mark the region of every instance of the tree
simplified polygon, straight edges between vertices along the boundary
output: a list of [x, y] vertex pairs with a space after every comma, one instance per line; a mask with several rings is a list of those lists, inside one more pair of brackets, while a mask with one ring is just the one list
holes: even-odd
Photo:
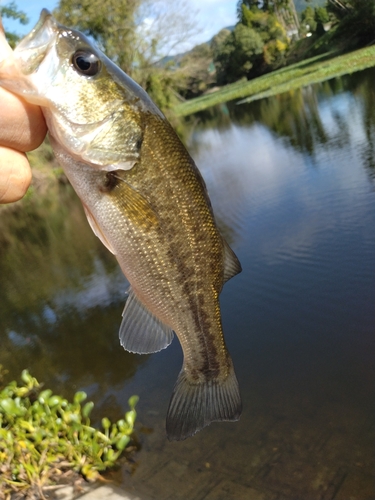
[[241, 23], [238, 23], [233, 31], [226, 39], [221, 46], [221, 50], [216, 56], [215, 61], [217, 68], [217, 79], [219, 84], [234, 82], [244, 76], [248, 76], [252, 68], [257, 64], [259, 65], [262, 59], [264, 43], [260, 34], [253, 29], [248, 27]]
[[[29, 22], [28, 18], [25, 13], [17, 9], [16, 5], [13, 1], [3, 6], [0, 5], [0, 19], [1, 17], [17, 20], [24, 25]], [[19, 39], [18, 35], [14, 33], [6, 31], [5, 33], [9, 43], [13, 49]]]
[[255, 8], [261, 10], [265, 12], [275, 13], [279, 8], [284, 8], [289, 5], [289, 0], [240, 0], [239, 5], [240, 9], [242, 4], [246, 5], [250, 9]]
[[240, 20], [233, 31], [219, 43], [214, 40], [218, 48], [213, 51], [218, 77], [218, 83], [225, 83], [234, 81], [244, 76], [250, 78], [263, 73], [282, 63], [285, 52], [288, 47], [288, 40], [284, 28], [274, 14], [263, 10], [254, 5], [250, 8], [242, 3]]
[[212, 46], [207, 43], [203, 43], [196, 46], [181, 58], [180, 67], [186, 77], [186, 89], [182, 92], [185, 98], [190, 98], [196, 96], [202, 93], [215, 83], [216, 79], [216, 74], [215, 67], [213, 63], [213, 53]]
[[316, 30], [317, 36], [321, 36], [325, 34], [325, 30], [324, 25], [330, 21], [330, 18], [327, 9], [323, 7], [316, 7], [315, 10], [315, 20], [317, 25]]
[[211, 48], [213, 55], [215, 59], [222, 50], [222, 48], [223, 44], [228, 37], [231, 33], [232, 32], [228, 29], [222, 29], [212, 38], [211, 43]]
[[[227, 83], [227, 79], [226, 70], [229, 54], [226, 54], [233, 49], [229, 49], [229, 45], [233, 44], [233, 36], [231, 31], [227, 29], [221, 29], [212, 39], [211, 44], [211, 48], [216, 71], [216, 81], [218, 84]], [[225, 45], [228, 39], [228, 47]]]
[[142, 49], [142, 53], [146, 55], [153, 62], [158, 61], [166, 56], [170, 55], [178, 49], [179, 53], [184, 52], [191, 47], [191, 41], [199, 32], [199, 27], [196, 18], [197, 12], [192, 10], [188, 0], [140, 0], [140, 7], [137, 12], [138, 35], [143, 40]]
[[301, 31], [303, 34], [309, 32], [309, 31], [313, 33], [315, 32], [317, 27], [317, 23], [315, 19], [315, 12], [313, 7], [309, 6], [302, 12], [301, 17]]
[[338, 27], [335, 33], [334, 39], [344, 41], [353, 48], [357, 46], [363, 46], [375, 42], [375, 2], [372, 0], [329, 0], [327, 6], [327, 10], [330, 15], [335, 18], [338, 23]]
[[237, 7], [238, 17], [242, 18], [242, 5], [244, 5], [250, 10], [260, 10], [275, 15], [286, 31], [297, 31], [299, 27], [299, 19], [295, 7], [294, 0], [239, 0]]
[[319, 23], [323, 24], [328, 23], [330, 19], [329, 16], [327, 9], [324, 7], [316, 7], [315, 10], [315, 19], [317, 23]]

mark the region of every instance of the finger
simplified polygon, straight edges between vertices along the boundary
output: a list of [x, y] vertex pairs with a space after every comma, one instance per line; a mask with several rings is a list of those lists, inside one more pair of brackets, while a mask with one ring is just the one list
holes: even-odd
[[[37, 106], [25, 102], [22, 98], [12, 94], [0, 87], [0, 100], [1, 104], [0, 125], [0, 144], [5, 146], [23, 151], [29, 151], [34, 149], [41, 144], [46, 134], [46, 124], [41, 109]], [[4, 30], [0, 19], [0, 58], [4, 63], [13, 59], [13, 52], [6, 39]]]
[[24, 196], [31, 182], [31, 170], [26, 156], [24, 153], [4, 147], [0, 147], [0, 204], [9, 203], [17, 201]]
[[4, 146], [22, 151], [30, 151], [38, 147], [43, 141], [47, 132], [47, 128], [41, 108], [28, 103], [21, 98], [11, 93], [0, 87], [0, 100], [1, 104], [0, 123], [0, 144]]

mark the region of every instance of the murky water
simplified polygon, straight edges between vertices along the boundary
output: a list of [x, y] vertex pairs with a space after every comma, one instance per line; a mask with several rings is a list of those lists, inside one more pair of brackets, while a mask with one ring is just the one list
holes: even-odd
[[241, 261], [244, 271], [225, 285], [221, 298], [224, 332], [234, 361], [244, 400], [244, 412], [240, 423], [215, 424], [183, 443], [167, 443], [164, 431], [165, 413], [182, 358], [177, 339], [166, 351], [150, 356], [131, 355], [121, 349], [117, 335], [127, 285], [115, 262], [89, 229], [79, 204], [70, 189], [62, 188], [37, 204], [26, 201], [22, 212], [0, 214], [0, 361], [16, 378], [25, 366], [47, 385], [67, 396], [83, 388], [96, 404], [96, 414], [119, 418], [131, 393], [140, 394], [139, 421], [153, 432], [138, 434], [142, 447], [136, 458], [138, 465], [131, 476], [126, 467], [115, 476], [126, 488], [140, 493], [143, 498], [205, 500], [234, 499], [374, 499], [375, 491], [373, 474], [375, 342], [375, 70], [368, 71], [244, 106], [224, 105], [190, 119], [189, 149], [205, 177], [219, 225]]

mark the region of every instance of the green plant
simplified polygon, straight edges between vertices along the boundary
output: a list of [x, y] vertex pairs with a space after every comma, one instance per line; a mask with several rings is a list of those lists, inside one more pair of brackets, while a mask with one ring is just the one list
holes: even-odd
[[375, 62], [375, 46], [371, 46], [335, 57], [333, 52], [319, 55], [282, 68], [278, 70], [261, 76], [249, 81], [243, 80], [223, 87], [215, 93], [203, 95], [180, 104], [173, 109], [174, 114], [179, 117], [189, 115], [221, 103], [236, 99], [243, 99], [248, 96], [246, 102], [274, 95], [301, 87], [316, 83], [374, 66]]
[[[12, 381], [1, 390], [0, 395], [0, 498], [10, 497], [11, 492], [25, 492], [33, 489], [37, 491], [40, 498], [44, 498], [42, 491], [44, 486], [56, 482], [62, 471], [73, 470], [83, 475], [86, 480], [93, 481], [98, 478], [100, 472], [113, 466], [130, 441], [136, 417], [135, 406], [138, 400], [138, 396], [132, 396], [129, 400], [130, 411], [126, 412], [123, 419], [112, 424], [106, 416], [102, 420], [102, 431], [91, 426], [89, 417], [94, 405], [91, 401], [82, 405], [88, 396], [82, 391], [76, 392], [72, 403], [48, 389], [41, 390], [41, 384], [24, 369], [21, 376], [22, 382], [19, 386], [16, 381]], [[0, 385], [3, 381], [4, 371], [0, 364]]]

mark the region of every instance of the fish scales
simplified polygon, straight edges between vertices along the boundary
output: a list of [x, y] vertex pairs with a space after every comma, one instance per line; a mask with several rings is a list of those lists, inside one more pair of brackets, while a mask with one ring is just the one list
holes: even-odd
[[93, 231], [116, 257], [130, 285], [120, 330], [120, 342], [128, 351], [140, 353], [155, 352], [168, 346], [176, 333], [184, 354], [183, 366], [174, 388], [167, 415], [167, 434], [169, 439], [181, 440], [194, 434], [213, 421], [238, 420], [241, 412], [241, 400], [231, 358], [226, 347], [222, 329], [219, 298], [224, 282], [241, 270], [238, 260], [218, 231], [204, 182], [192, 159], [168, 122], [142, 89], [110, 61], [82, 34], [58, 24], [45, 9], [36, 27], [16, 48], [13, 60], [0, 65], [0, 84], [30, 101], [42, 106], [55, 155], [81, 200]]
[[[212, 352], [204, 346], [207, 340], [200, 332], [213, 329], [221, 335], [212, 337], [216, 342], [210, 341], [211, 345], [219, 344], [220, 348], [215, 348], [216, 356], [224, 351], [219, 309], [217, 303], [222, 284], [220, 277], [223, 273], [223, 244], [212, 217], [211, 211], [205, 200], [204, 188], [192, 161], [176, 136], [167, 142], [159, 141], [168, 125], [157, 117], [152, 117], [145, 130], [138, 170], [131, 170], [121, 175], [137, 190], [143, 194], [158, 215], [159, 222], [145, 242], [143, 231], [139, 231], [139, 223], [143, 229], [142, 221], [139, 217], [134, 221], [135, 229], [130, 239], [136, 242], [134, 255], [128, 257], [122, 264], [125, 275], [130, 276], [132, 271], [138, 275], [137, 267], [140, 267], [139, 273], [148, 278], [144, 285], [145, 291], [138, 284], [137, 291], [153, 313], [158, 316], [184, 339], [182, 343], [186, 360], [193, 356], [195, 365], [199, 352], [191, 353], [195, 344], [203, 345], [199, 351], [207, 351], [200, 355], [202, 367], [206, 365], [207, 352]], [[122, 189], [123, 183], [119, 182], [111, 193], [115, 203], [121, 204], [123, 196], [116, 196], [116, 192]], [[211, 255], [211, 266], [207, 266], [206, 253], [202, 253], [202, 247]], [[160, 308], [165, 302], [174, 304], [165, 311]], [[167, 288], [159, 287], [156, 283], [167, 280]], [[226, 357], [222, 356], [221, 363], [225, 369]], [[193, 327], [196, 333], [197, 339], [192, 339]], [[187, 314], [192, 318], [187, 323]], [[181, 189], [182, 184], [189, 189]], [[120, 244], [124, 241], [120, 234]], [[123, 217], [121, 210], [118, 217]], [[118, 255], [123, 253], [119, 248]], [[180, 216], [176, 217], [176, 210]]]

